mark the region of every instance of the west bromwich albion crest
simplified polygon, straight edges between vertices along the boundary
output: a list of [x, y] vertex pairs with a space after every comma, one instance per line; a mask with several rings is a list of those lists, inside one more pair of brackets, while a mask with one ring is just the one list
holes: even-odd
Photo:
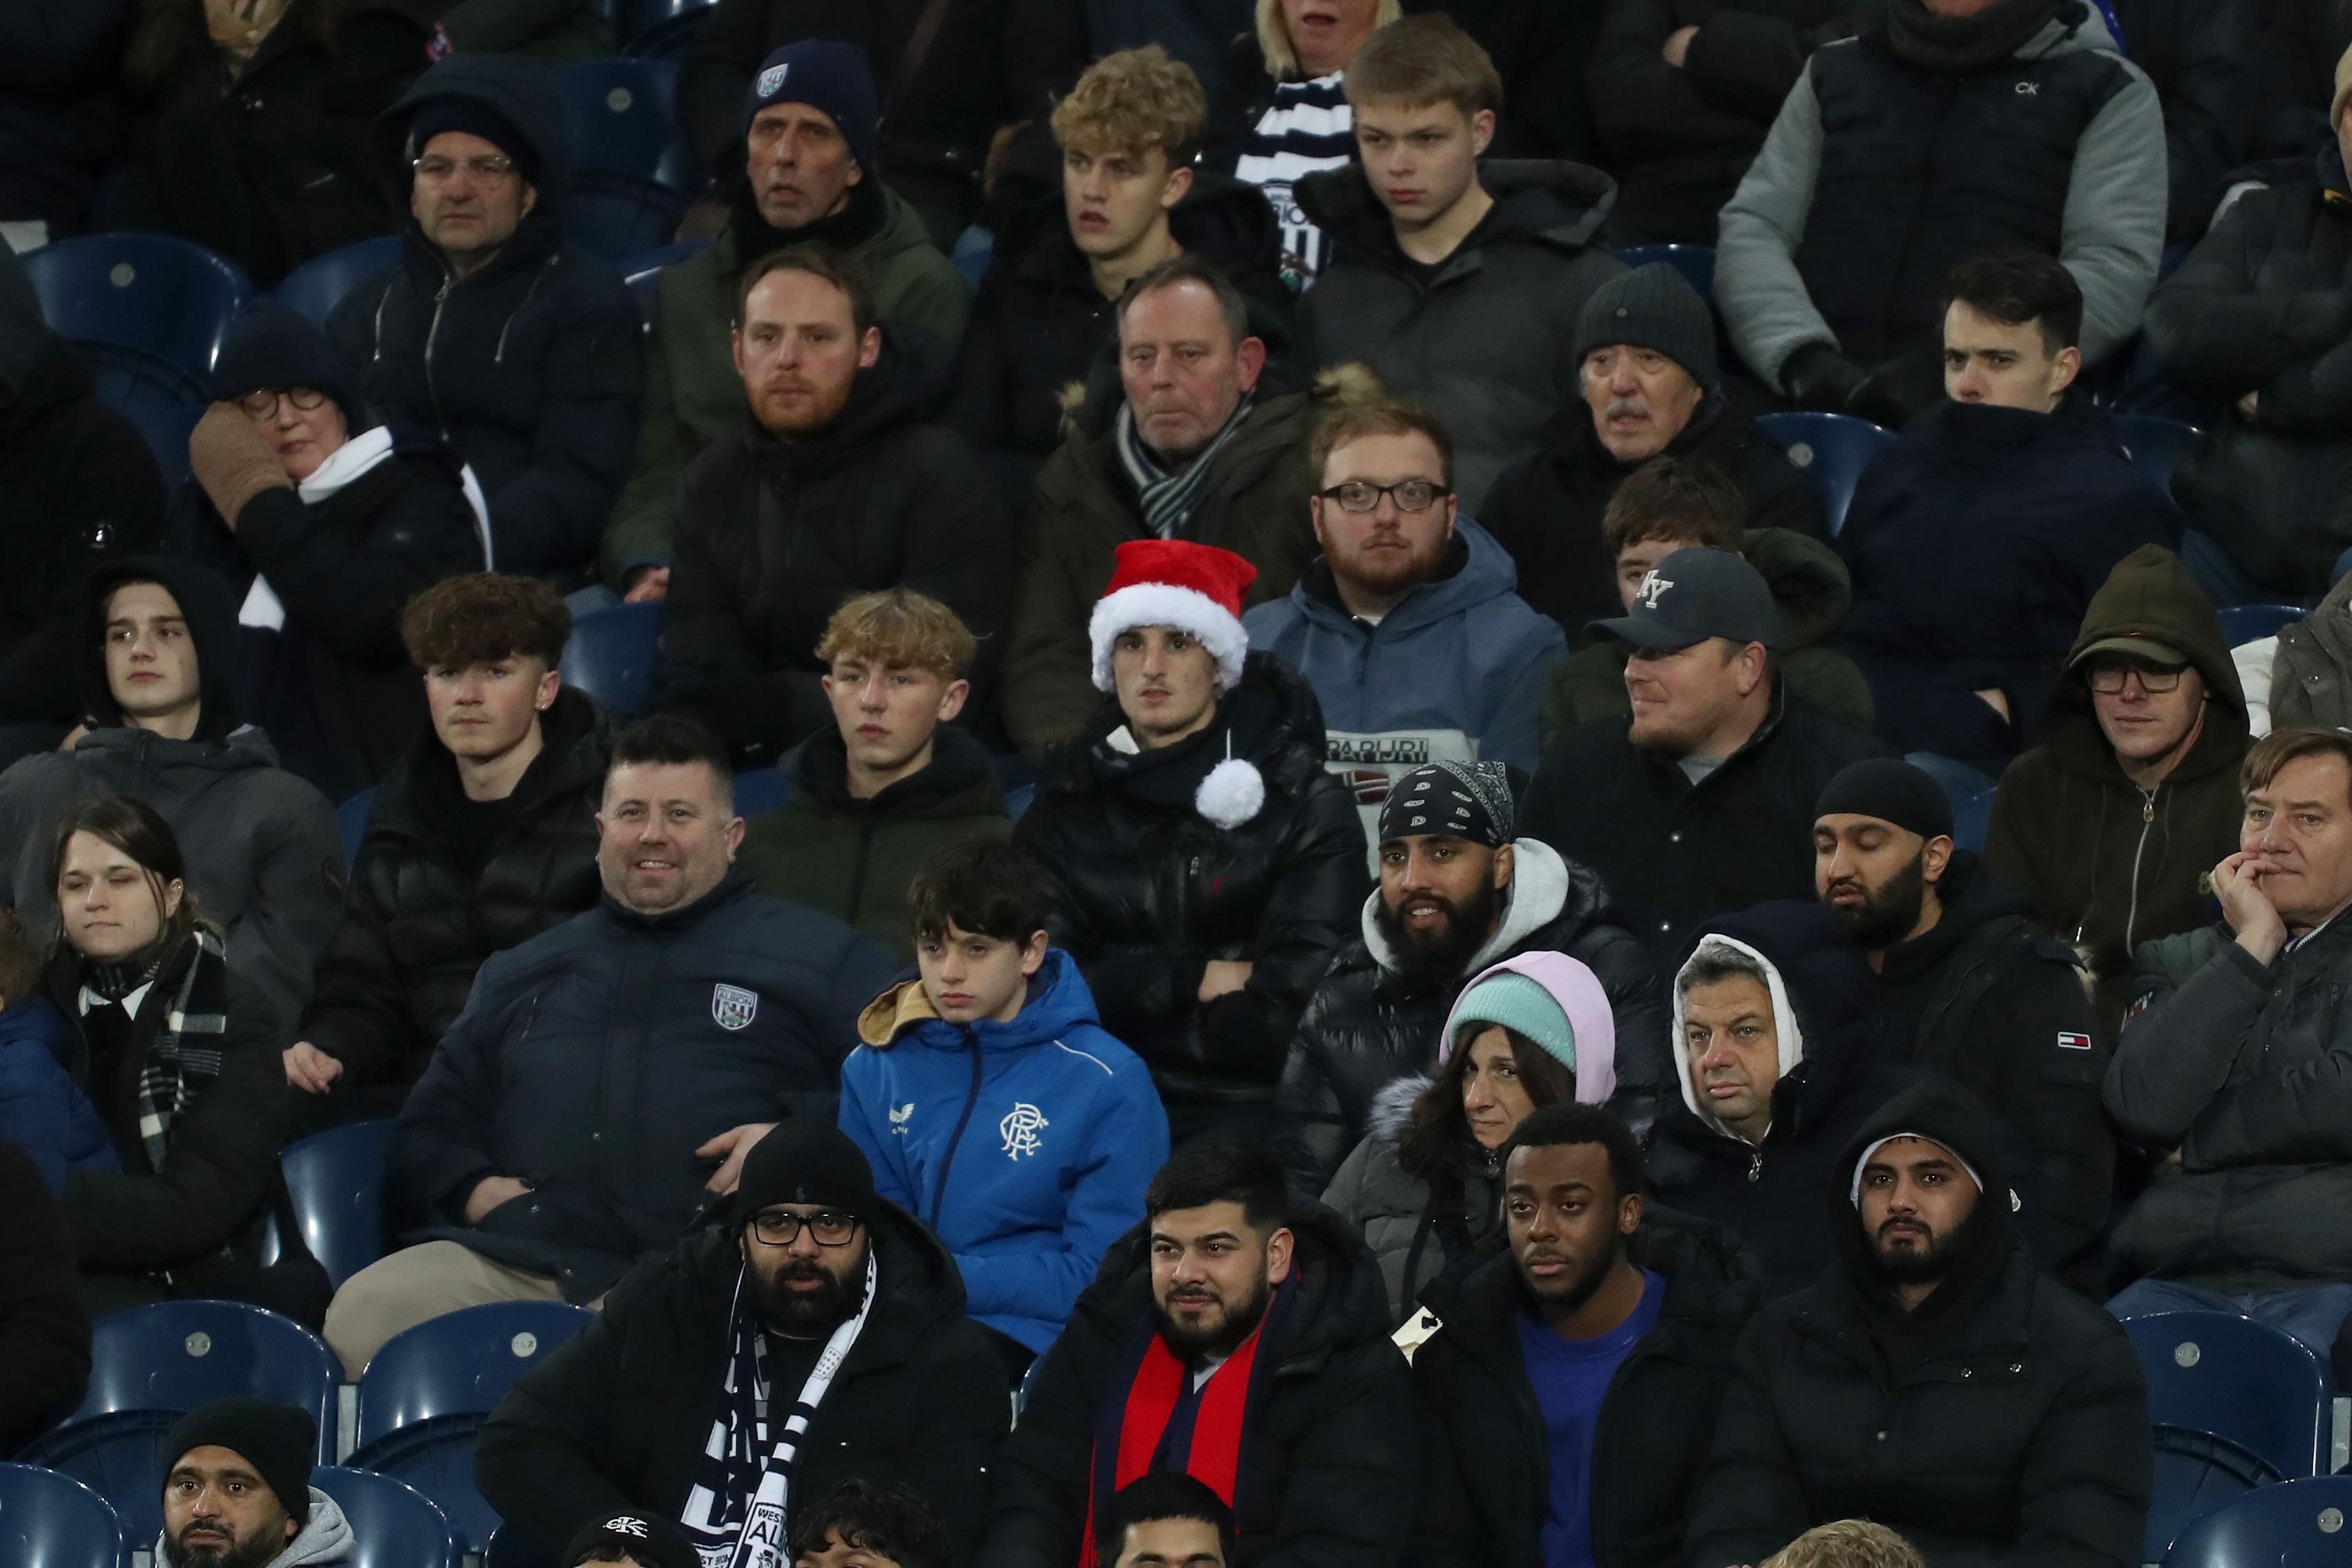
[[713, 991], [711, 1008], [713, 1019], [721, 1028], [731, 1031], [744, 1029], [752, 1022], [756, 1015], [759, 998], [757, 992], [724, 984], [716, 984]]
[[757, 80], [755, 96], [761, 99], [771, 98], [784, 84], [789, 69], [789, 64], [775, 66], [762, 72]]

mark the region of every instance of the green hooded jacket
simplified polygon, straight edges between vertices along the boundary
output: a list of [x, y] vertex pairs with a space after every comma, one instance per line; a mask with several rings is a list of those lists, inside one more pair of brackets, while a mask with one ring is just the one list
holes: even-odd
[[[1740, 550], [1766, 580], [1779, 608], [1785, 641], [1774, 656], [1793, 696], [1829, 717], [1866, 735], [1872, 729], [1874, 711], [1868, 683], [1847, 656], [1825, 645], [1843, 623], [1853, 601], [1848, 569], [1832, 546], [1790, 530], [1767, 528], [1746, 530]], [[1612, 637], [1563, 655], [1552, 667], [1540, 701], [1539, 738], [1545, 747], [1577, 725], [1603, 716], [1631, 717], [1632, 708], [1623, 681], [1630, 646]], [[1582, 634], [1581, 627], [1570, 627], [1571, 641]]]
[[2346, 575], [2306, 619], [2284, 626], [2278, 635], [2268, 696], [2272, 728], [2307, 726], [2333, 728], [2352, 728], [2352, 574]]
[[[2117, 564], [2091, 602], [2045, 712], [2043, 743], [2012, 761], [2001, 779], [1984, 852], [1994, 875], [2032, 900], [2039, 922], [2081, 951], [2097, 984], [2100, 1017], [2111, 1029], [2120, 1019], [2134, 952], [2141, 944], [2207, 925], [2205, 875], [2237, 847], [2242, 809], [2237, 775], [2249, 743], [2245, 697], [2216, 612], [2170, 550], [2145, 544]], [[2152, 790], [2143, 790], [2125, 775], [2096, 716], [2086, 678], [2074, 664], [2095, 642], [2143, 634], [2187, 653], [2209, 696], [2201, 728], [2170, 774]]]

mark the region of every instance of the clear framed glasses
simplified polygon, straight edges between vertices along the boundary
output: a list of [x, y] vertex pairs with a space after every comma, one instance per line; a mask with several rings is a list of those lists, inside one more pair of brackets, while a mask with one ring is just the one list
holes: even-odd
[[261, 389], [247, 393], [238, 400], [239, 405], [249, 416], [257, 421], [270, 419], [278, 413], [281, 398], [301, 412], [316, 411], [327, 401], [326, 394], [318, 390], [307, 388]]
[[753, 1232], [759, 1242], [774, 1248], [793, 1245], [803, 1225], [810, 1230], [819, 1247], [838, 1248], [852, 1241], [859, 1222], [855, 1217], [828, 1210], [805, 1218], [779, 1207], [759, 1211], [751, 1221]]
[[2127, 678], [2136, 677], [2145, 692], [2150, 695], [2166, 695], [2178, 689], [2183, 678], [2184, 667], [2154, 668], [2136, 665], [2094, 666], [2086, 673], [2090, 688], [2095, 694], [2105, 695], [2119, 695], [2125, 690]]
[[516, 165], [513, 160], [503, 155], [482, 155], [458, 160], [437, 154], [426, 154], [413, 160], [412, 167], [417, 177], [436, 183], [447, 181], [461, 165], [468, 174], [479, 180], [491, 181], [502, 179], [515, 172]]
[[1323, 498], [1335, 502], [1345, 512], [1362, 514], [1376, 510], [1382, 497], [1391, 497], [1401, 512], [1418, 513], [1428, 509], [1437, 499], [1453, 492], [1433, 482], [1416, 479], [1381, 486], [1364, 481], [1350, 481], [1317, 492]]

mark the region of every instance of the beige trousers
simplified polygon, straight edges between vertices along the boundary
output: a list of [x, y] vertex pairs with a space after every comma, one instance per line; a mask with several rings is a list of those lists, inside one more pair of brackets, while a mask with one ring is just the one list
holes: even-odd
[[347, 1377], [355, 1383], [377, 1351], [394, 1336], [431, 1319], [471, 1306], [518, 1301], [560, 1301], [562, 1295], [554, 1279], [505, 1266], [452, 1240], [434, 1240], [398, 1250], [349, 1278], [336, 1293], [326, 1314], [323, 1336], [343, 1363]]

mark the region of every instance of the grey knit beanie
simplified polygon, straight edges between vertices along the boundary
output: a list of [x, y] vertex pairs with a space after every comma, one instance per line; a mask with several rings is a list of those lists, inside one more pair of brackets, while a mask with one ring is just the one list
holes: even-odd
[[1579, 364], [1596, 349], [1620, 343], [1654, 350], [1676, 361], [1706, 392], [1717, 391], [1721, 379], [1715, 350], [1715, 326], [1709, 307], [1676, 267], [1667, 262], [1654, 262], [1612, 278], [1591, 294], [1578, 321], [1576, 357]]

